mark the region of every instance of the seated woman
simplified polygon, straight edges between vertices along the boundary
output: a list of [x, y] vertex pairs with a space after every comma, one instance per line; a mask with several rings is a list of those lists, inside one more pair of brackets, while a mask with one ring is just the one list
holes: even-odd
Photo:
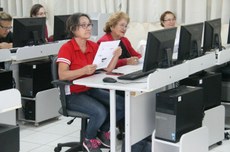
[[[176, 16], [173, 12], [169, 11], [165, 11], [161, 16], [160, 18], [161, 26], [167, 29], [168, 28], [176, 27]], [[177, 28], [176, 39], [175, 39], [173, 55], [174, 57], [172, 58], [176, 59], [177, 57], [178, 48], [179, 44], [180, 30], [181, 29]]]
[[[60, 48], [57, 61], [58, 65], [58, 71], [60, 80], [72, 80], [92, 75], [96, 69], [96, 65], [92, 64], [98, 49], [98, 44], [87, 39], [91, 37], [92, 28], [92, 24], [91, 20], [87, 14], [77, 13], [70, 16], [67, 20], [66, 28], [68, 32], [72, 38], [68, 41]], [[96, 88], [90, 88], [85, 86], [79, 85], [73, 85], [69, 86], [66, 86], [67, 94], [67, 108], [69, 109], [78, 111], [86, 114], [90, 116], [89, 122], [88, 122], [86, 130], [85, 138], [83, 142], [83, 145], [88, 152], [101, 152], [100, 147], [101, 142], [105, 147], [110, 147], [110, 136], [109, 132], [110, 126], [109, 116], [110, 108], [110, 101], [109, 92], [105, 90]], [[117, 121], [124, 117], [124, 98], [118, 95], [116, 97], [116, 117]], [[118, 59], [121, 54], [121, 48], [119, 47], [114, 51], [114, 55], [109, 65], [105, 70], [109, 72], [113, 70], [117, 63]]]
[[104, 28], [104, 32], [107, 33], [98, 40], [98, 44], [105, 41], [121, 40], [119, 45], [122, 49], [122, 53], [120, 57], [116, 67], [118, 67], [126, 65], [133, 65], [138, 64], [139, 60], [140, 57], [141, 59], [141, 54], [138, 53], [132, 46], [130, 42], [125, 36], [126, 31], [128, 27], [128, 24], [130, 20], [128, 15], [123, 12], [117, 12], [112, 15], [111, 15]]
[[[40, 4], [34, 4], [31, 9], [30, 12], [30, 17], [46, 17], [47, 13], [44, 7], [45, 6], [43, 6]], [[51, 42], [53, 41], [53, 37], [51, 35], [49, 38], [48, 33], [48, 29], [46, 25], [45, 30], [45, 38], [47, 42]]]
[[160, 18], [161, 26], [165, 28], [177, 27], [176, 26], [176, 17], [174, 13], [170, 11], [165, 11], [161, 16]]

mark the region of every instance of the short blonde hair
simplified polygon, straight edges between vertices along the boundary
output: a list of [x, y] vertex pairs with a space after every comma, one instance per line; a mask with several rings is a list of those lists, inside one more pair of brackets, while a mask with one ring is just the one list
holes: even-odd
[[109, 33], [111, 32], [111, 29], [109, 28], [116, 26], [118, 22], [122, 19], [125, 19], [127, 22], [128, 23], [130, 22], [130, 18], [129, 17], [126, 13], [119, 11], [120, 12], [116, 12], [110, 16], [110, 17], [106, 23], [104, 28], [104, 32]]
[[12, 21], [12, 16], [9, 14], [5, 12], [0, 12], [0, 21]]

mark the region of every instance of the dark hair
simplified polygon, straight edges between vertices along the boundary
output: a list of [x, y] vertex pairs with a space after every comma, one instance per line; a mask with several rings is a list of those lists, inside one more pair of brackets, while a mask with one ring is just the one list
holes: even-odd
[[73, 33], [76, 29], [80, 22], [80, 17], [81, 17], [83, 16], [88, 18], [91, 24], [91, 20], [90, 18], [87, 14], [81, 13], [75, 13], [70, 16], [69, 17], [66, 22], [66, 30], [69, 36], [70, 38], [71, 36], [71, 38], [75, 36]]
[[173, 12], [169, 11], [165, 11], [161, 16], [160, 18], [161, 26], [164, 27], [163, 23], [166, 15], [168, 14], [172, 14], [176, 20], [176, 16]]
[[45, 7], [40, 4], [34, 4], [31, 9], [30, 12], [30, 17], [36, 16], [40, 9], [41, 8]]
[[5, 12], [0, 12], [0, 21], [12, 21], [12, 16], [9, 14]]

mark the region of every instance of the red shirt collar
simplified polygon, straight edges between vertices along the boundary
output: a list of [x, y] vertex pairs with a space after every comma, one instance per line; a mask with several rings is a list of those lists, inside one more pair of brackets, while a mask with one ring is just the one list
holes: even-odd
[[[74, 51], [81, 51], [80, 47], [79, 46], [73, 37], [70, 41], [74, 48]], [[89, 49], [90, 46], [88, 40], [86, 42], [86, 46], [87, 50], [86, 48], [86, 53], [92, 52], [92, 49]]]

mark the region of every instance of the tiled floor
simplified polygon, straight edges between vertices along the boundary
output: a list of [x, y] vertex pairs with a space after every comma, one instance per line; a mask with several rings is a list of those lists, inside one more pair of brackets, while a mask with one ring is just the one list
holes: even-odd
[[[40, 123], [38, 127], [36, 127], [32, 124], [28, 123], [24, 124], [24, 125], [19, 122], [20, 126], [20, 152], [53, 152], [55, 147], [57, 143], [72, 141], [75, 141], [79, 139], [80, 122], [81, 121], [76, 119], [71, 125], [67, 125], [66, 122], [70, 120], [71, 118], [60, 117], [58, 120], [52, 120], [42, 123]], [[215, 145], [211, 147], [210, 148], [210, 152], [229, 152], [230, 148], [230, 140], [224, 140], [222, 145], [220, 146]], [[117, 152], [119, 152], [121, 148], [121, 142], [117, 141], [119, 146], [117, 146]], [[63, 152], [67, 149], [63, 148], [62, 151]], [[103, 152], [109, 151], [107, 150], [103, 150]]]

